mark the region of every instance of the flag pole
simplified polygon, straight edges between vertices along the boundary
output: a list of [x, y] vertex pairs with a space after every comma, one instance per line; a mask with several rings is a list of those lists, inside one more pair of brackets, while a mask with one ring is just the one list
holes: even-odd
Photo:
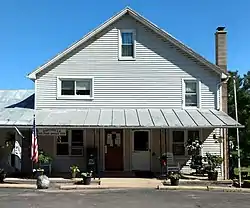
[[[237, 135], [237, 143], [238, 159], [238, 167], [239, 181], [239, 185], [241, 189], [241, 184], [242, 180], [241, 175], [241, 165], [240, 150], [239, 132], [239, 130], [240, 129], [236, 128], [237, 133], [236, 137]], [[237, 123], [238, 121], [238, 116], [237, 101], [236, 86], [236, 76], [233, 76], [234, 92], [235, 109], [235, 115]]]
[[32, 172], [34, 171], [35, 163], [36, 163], [38, 159], [37, 156], [38, 152], [36, 151], [38, 151], [37, 148], [37, 138], [36, 127], [35, 116], [35, 112], [33, 115], [33, 119], [32, 134], [31, 148], [31, 152], [32, 168]]

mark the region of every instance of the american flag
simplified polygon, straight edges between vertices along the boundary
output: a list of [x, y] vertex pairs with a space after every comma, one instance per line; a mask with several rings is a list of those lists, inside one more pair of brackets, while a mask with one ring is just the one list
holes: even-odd
[[38, 149], [37, 136], [36, 125], [35, 120], [35, 116], [34, 114], [33, 124], [32, 133], [32, 137], [31, 152], [31, 160], [35, 163], [39, 162], [38, 161]]

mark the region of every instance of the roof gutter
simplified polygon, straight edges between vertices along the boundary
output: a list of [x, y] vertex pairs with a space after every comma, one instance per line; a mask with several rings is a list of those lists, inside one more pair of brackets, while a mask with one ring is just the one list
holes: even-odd
[[[37, 125], [36, 128], [39, 129], [62, 129], [66, 128], [67, 129], [87, 129], [91, 128], [100, 129], [113, 129], [117, 128], [128, 129], [206, 129], [225, 128], [244, 128], [244, 126], [242, 125], [229, 126], [225, 125], [207, 126], [196, 126], [190, 127], [184, 126], [180, 127], [168, 126], [87, 126], [71, 125], [57, 126], [47, 125], [41, 126], [43, 125]], [[28, 129], [32, 128], [32, 125], [0, 125], [0, 129], [7, 128], [16, 128], [16, 127], [20, 129]]]

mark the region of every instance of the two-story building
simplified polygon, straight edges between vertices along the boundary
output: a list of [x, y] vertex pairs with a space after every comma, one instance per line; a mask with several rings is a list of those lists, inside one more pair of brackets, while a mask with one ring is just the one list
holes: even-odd
[[[226, 83], [228, 78], [226, 56], [226, 32], [223, 27], [219, 27], [215, 33], [216, 41], [216, 64], [211, 63], [188, 47], [130, 8], [125, 8], [52, 59], [29, 74], [28, 78], [34, 81], [35, 88], [34, 105], [34, 110], [21, 108], [17, 105], [13, 108], [3, 109], [0, 121], [1, 128], [12, 128], [16, 126], [31, 138], [33, 112], [36, 116], [36, 125], [39, 130], [38, 139], [40, 148], [53, 157], [52, 173], [68, 172], [71, 165], [76, 164], [82, 169], [86, 168], [87, 148], [97, 148], [96, 152], [101, 171], [108, 172], [130, 172], [137, 171], [160, 172], [160, 166], [158, 158], [164, 151], [173, 153], [175, 160], [182, 165], [182, 171], [190, 172], [188, 164], [190, 157], [185, 147], [187, 139], [191, 137], [199, 137], [203, 142], [202, 155], [208, 152], [222, 156], [225, 159], [220, 172], [222, 177], [226, 178], [228, 174], [228, 154], [227, 128], [242, 127], [236, 121], [227, 115], [227, 88]], [[29, 144], [23, 145], [22, 171], [29, 171], [31, 167], [29, 162], [28, 151]], [[20, 137], [17, 133], [17, 140], [21, 142]]]

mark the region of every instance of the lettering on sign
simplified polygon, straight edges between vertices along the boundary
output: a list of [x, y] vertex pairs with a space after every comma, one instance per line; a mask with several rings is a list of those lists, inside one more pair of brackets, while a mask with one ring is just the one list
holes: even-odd
[[38, 129], [38, 135], [43, 136], [66, 136], [66, 129]]

